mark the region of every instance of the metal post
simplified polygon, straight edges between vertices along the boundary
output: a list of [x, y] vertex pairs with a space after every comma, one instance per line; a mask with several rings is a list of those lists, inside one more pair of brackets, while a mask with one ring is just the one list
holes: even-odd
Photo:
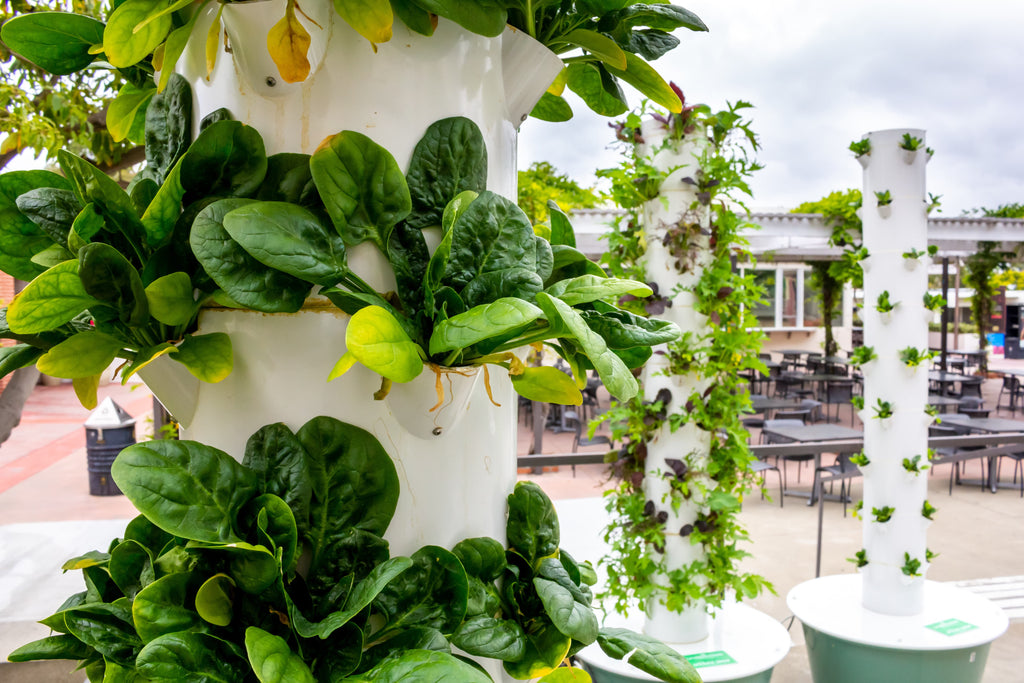
[[947, 303], [943, 306], [941, 321], [940, 362], [940, 369], [944, 374], [947, 370], [947, 331], [949, 320], [948, 289], [949, 289], [949, 257], [942, 257], [942, 294], [943, 300]]

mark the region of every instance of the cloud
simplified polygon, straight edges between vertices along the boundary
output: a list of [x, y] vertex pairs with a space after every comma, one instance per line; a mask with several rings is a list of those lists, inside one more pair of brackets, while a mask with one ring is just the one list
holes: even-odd
[[[756, 106], [751, 115], [763, 147], [760, 157], [767, 167], [753, 181], [756, 206], [792, 205], [822, 196], [835, 189], [861, 186], [861, 170], [845, 147], [869, 131], [891, 128], [921, 128], [927, 130], [927, 143], [937, 151], [929, 169], [928, 191], [943, 195], [944, 215], [955, 215], [974, 207], [1024, 201], [1024, 131], [1020, 125], [1024, 105], [1024, 45], [1018, 30], [1024, 22], [1024, 3], [980, 0], [967, 4], [936, 0], [928, 3], [904, 0], [700, 0], [676, 1], [701, 16], [712, 30], [706, 34], [678, 33], [682, 46], [654, 64], [662, 74], [680, 84], [690, 99], [721, 108], [727, 100], [745, 99]], [[613, 138], [603, 119], [586, 112], [583, 104], [575, 100], [576, 120], [561, 124], [525, 123], [520, 142], [520, 167], [541, 158], [583, 182], [593, 182], [593, 169], [615, 164], [618, 157], [607, 149]], [[630, 91], [631, 103], [639, 104], [639, 95]]]

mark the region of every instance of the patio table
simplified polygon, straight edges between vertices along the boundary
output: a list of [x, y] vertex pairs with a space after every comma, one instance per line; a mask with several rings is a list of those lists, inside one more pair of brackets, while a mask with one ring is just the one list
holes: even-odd
[[[863, 431], [829, 423], [772, 425], [765, 424], [764, 432], [792, 441], [801, 442], [819, 442], [853, 440], [863, 439]], [[808, 498], [808, 505], [813, 505], [816, 501], [814, 494], [817, 489], [820, 477], [821, 453], [817, 451], [814, 455], [815, 474], [811, 492], [785, 490], [784, 495], [790, 495]]]
[[[943, 423], [962, 427], [972, 432], [987, 433], [1013, 433], [1024, 432], [1024, 422], [1003, 418], [976, 418], [963, 414], [958, 413], [947, 415], [942, 418]], [[987, 483], [992, 493], [997, 492], [999, 486], [998, 473], [996, 465], [999, 455], [988, 457], [989, 471]], [[977, 480], [964, 480], [956, 483], [979, 484]], [[1016, 488], [1016, 484], [1007, 484], [1007, 487]]]
[[940, 385], [942, 394], [947, 395], [950, 389], [955, 383], [963, 381], [966, 376], [961, 374], [936, 371], [930, 371], [928, 374], [929, 381]]
[[943, 414], [946, 414], [946, 409], [953, 406], [959, 406], [959, 399], [954, 397], [945, 396], [934, 394], [929, 394], [928, 399], [929, 405], [938, 406], [940, 410]]

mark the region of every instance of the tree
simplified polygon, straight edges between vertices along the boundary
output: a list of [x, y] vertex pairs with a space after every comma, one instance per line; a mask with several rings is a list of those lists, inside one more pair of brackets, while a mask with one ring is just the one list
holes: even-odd
[[[26, 151], [39, 155], [54, 156], [58, 150], [65, 149], [90, 159], [109, 174], [143, 160], [143, 149], [129, 139], [117, 143], [106, 128], [106, 109], [125, 81], [118, 71], [106, 69], [89, 69], [68, 75], [52, 75], [14, 53], [0, 40], [0, 103], [4, 104], [0, 116], [0, 134], [4, 134], [0, 147], [0, 170], [21, 152]], [[0, 26], [16, 16], [35, 12], [59, 10], [88, 14], [100, 18], [101, 0], [42, 0], [30, 4], [25, 0], [0, 0]]]
[[861, 190], [849, 189], [844, 191], [835, 191], [816, 201], [803, 203], [793, 209], [791, 213], [812, 213], [821, 214], [825, 223], [832, 231], [829, 241], [830, 246], [844, 247], [844, 257], [838, 261], [812, 262], [811, 283], [816, 288], [821, 306], [825, 336], [825, 355], [835, 355], [838, 351], [838, 345], [834, 338], [832, 321], [840, 301], [840, 294], [845, 283], [850, 281], [855, 287], [862, 283], [862, 271], [856, 261], [860, 246], [862, 224], [856, 212], [862, 205]]
[[556, 169], [553, 165], [545, 161], [532, 163], [527, 170], [518, 172], [518, 204], [534, 225], [545, 222], [547, 218], [547, 202], [553, 200], [566, 212], [578, 208], [594, 208], [603, 201], [600, 193], [592, 187], [584, 187]]
[[[999, 286], [996, 276], [998, 270], [1007, 269], [1015, 254], [996, 250], [999, 245], [995, 242], [985, 241], [978, 243], [978, 250], [964, 260], [964, 283], [975, 291], [971, 302], [972, 314], [978, 327], [979, 349], [985, 349], [988, 342], [986, 335], [987, 324], [991, 317], [993, 300]], [[1001, 205], [993, 209], [985, 208], [974, 209], [970, 213], [982, 215], [986, 217], [1013, 218], [1024, 218], [1024, 204], [1013, 203]]]

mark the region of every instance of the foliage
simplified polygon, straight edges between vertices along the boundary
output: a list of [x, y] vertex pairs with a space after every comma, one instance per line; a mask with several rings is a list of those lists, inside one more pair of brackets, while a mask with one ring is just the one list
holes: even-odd
[[876, 310], [881, 313], [891, 312], [899, 302], [891, 302], [888, 290], [885, 290], [878, 295], [876, 303]]
[[921, 513], [923, 517], [929, 520], [933, 520], [933, 516], [937, 509], [926, 499], [923, 504]]
[[872, 513], [877, 523], [884, 523], [889, 522], [895, 510], [892, 506], [885, 506], [881, 508], [872, 507]]
[[877, 355], [872, 346], [867, 345], [863, 345], [854, 349], [849, 358], [850, 364], [855, 367], [860, 367], [873, 360], [877, 359]]
[[905, 562], [901, 569], [903, 574], [910, 577], [916, 577], [920, 576], [921, 561], [918, 559], [910, 557], [909, 553], [905, 552]]
[[1003, 218], [1024, 218], [1024, 203], [1008, 203], [992, 208], [980, 208], [971, 210], [969, 213], [986, 217]]
[[90, 681], [128, 680], [335, 681], [397, 681], [415, 670], [422, 680], [490, 681], [486, 673], [452, 653], [453, 645], [474, 656], [500, 660], [513, 678], [546, 680], [570, 653], [596, 641], [613, 658], [638, 650], [630, 661], [654, 677], [687, 683], [700, 680], [684, 658], [651, 639], [618, 629], [601, 629], [590, 605], [594, 570], [559, 549], [559, 524], [551, 502], [535, 484], [522, 481], [508, 498], [507, 549], [492, 538], [469, 538], [449, 550], [428, 545], [405, 557], [391, 557], [385, 535], [399, 498], [397, 471], [379, 442], [370, 433], [327, 417], [317, 417], [293, 432], [281, 423], [265, 426], [249, 439], [241, 465], [225, 453], [196, 442], [156, 441], [125, 448], [111, 467], [115, 482], [142, 513], [106, 551], [93, 551], [65, 563], [64, 570], [82, 570], [86, 591], [74, 595], [43, 622], [59, 634], [25, 645], [9, 655], [12, 661], [54, 658], [80, 659]]
[[[612, 552], [603, 560], [609, 576], [608, 593], [620, 612], [636, 601], [659, 600], [674, 612], [700, 601], [718, 607], [727, 593], [749, 599], [772, 587], [761, 577], [743, 572], [738, 563], [749, 554], [736, 547], [749, 536], [736, 518], [743, 496], [756, 485], [748, 470], [751, 456], [740, 417], [749, 411], [749, 397], [739, 375], [744, 369], [765, 368], [757, 356], [762, 338], [749, 312], [762, 295], [749, 275], [740, 275], [732, 266], [731, 258], [749, 258], [739, 231], [750, 226], [733, 208], [750, 191], [746, 179], [760, 167], [752, 157], [759, 145], [741, 111], [750, 105], [741, 101], [715, 114], [705, 106], [688, 107], [682, 115], [654, 115], [671, 132], [665, 145], [675, 145], [697, 131], [708, 130], [708, 144], [702, 148], [696, 169], [681, 180], [695, 187], [696, 200], [676, 225], [668, 226], [664, 240], [680, 272], [688, 272], [701, 262], [700, 277], [692, 287], [696, 310], [708, 319], [706, 332], [688, 332], [668, 347], [669, 374], [708, 379], [706, 392], [677, 396], [665, 388], [648, 402], [641, 397], [617, 404], [600, 418], [610, 425], [613, 440], [625, 443], [611, 464], [613, 474], [621, 480], [617, 488], [608, 493], [608, 508], [614, 517], [604, 533]], [[602, 173], [613, 181], [612, 194], [632, 210], [656, 198], [667, 173], [654, 167], [650, 157], [659, 150], [639, 147], [641, 113], [636, 113], [617, 126], [619, 140], [625, 143], [624, 160], [619, 167]], [[667, 462], [672, 471], [652, 473], [646, 461], [647, 445], [661, 429], [675, 431], [690, 423], [714, 434], [707, 459], [690, 452]], [[704, 550], [707, 559], [681, 567], [665, 566], [665, 547], [668, 537], [677, 533]], [[677, 509], [684, 499], [701, 501], [695, 522], [678, 529], [666, 529], [667, 507]], [[610, 248], [605, 260], [612, 272], [635, 273], [644, 252]], [[672, 491], [667, 501], [647, 500], [643, 483], [647, 476], [667, 477]], [[634, 213], [628, 228], [637, 235], [642, 231]], [[609, 244], [616, 245], [624, 233], [620, 231]], [[697, 217], [707, 210], [707, 224]]]
[[[314, 285], [351, 318], [346, 330], [346, 352], [328, 378], [340, 376], [358, 361], [382, 376], [381, 399], [392, 382], [409, 382], [428, 364], [440, 378], [441, 366], [496, 364], [510, 371], [516, 389], [537, 400], [580, 404], [579, 385], [547, 382], [542, 368], [526, 368], [511, 351], [523, 345], [548, 342], [570, 363], [578, 383], [593, 367], [613, 395], [628, 399], [638, 389], [630, 370], [648, 358], [650, 346], [679, 336], [675, 325], [634, 316], [601, 300], [625, 295], [646, 296], [652, 292], [642, 283], [608, 277], [576, 249], [571, 223], [555, 206], [548, 239], [538, 236], [522, 210], [506, 199], [486, 190], [486, 150], [479, 128], [458, 116], [431, 124], [417, 146], [405, 174], [386, 150], [358, 132], [344, 131], [328, 139], [313, 156], [294, 154], [267, 155], [257, 131], [229, 119], [211, 123], [191, 142], [190, 86], [176, 75], [151, 104], [150, 118], [161, 134], [147, 137], [149, 164], [128, 192], [80, 158], [62, 151], [60, 160], [67, 179], [42, 171], [10, 173], [0, 177], [10, 219], [0, 233], [0, 269], [31, 282], [6, 310], [0, 335], [20, 341], [4, 372], [35, 362], [47, 374], [73, 379], [84, 405], [94, 404], [97, 378], [115, 357], [124, 358], [123, 381], [159, 356], [168, 355], [203, 381], [218, 382], [232, 371], [231, 341], [223, 334], [192, 335], [200, 309], [210, 301], [267, 312], [298, 312]], [[377, 293], [347, 266], [347, 250], [363, 241], [373, 243], [391, 265], [398, 291]], [[422, 229], [441, 226], [442, 244], [430, 255]]]
[[847, 561], [854, 563], [857, 568], [861, 568], [865, 566], [869, 563], [864, 548], [856, 552], [854, 558], [847, 558]]
[[[68, 149], [81, 156], [87, 154], [105, 170], [118, 165], [126, 152], [142, 140], [115, 142], [103, 124], [106, 107], [129, 75], [115, 70], [100, 71], [88, 70], [66, 75], [54, 75], [13, 53], [10, 45], [0, 42], [0, 101], [3, 105], [0, 115], [0, 133], [7, 135], [0, 145], [0, 168], [4, 167], [17, 153], [24, 151], [53, 158], [60, 149]], [[75, 10], [85, 17], [99, 18], [103, 4], [92, 0], [41, 0], [30, 4], [24, 0], [13, 0], [4, 4], [0, 16], [0, 26], [15, 17], [56, 10], [64, 11]]]
[[[702, 32], [708, 29], [694, 13], [670, 3], [648, 4], [507, 0], [479, 3], [466, 0], [335, 0], [334, 6], [341, 18], [373, 45], [391, 40], [395, 15], [414, 32], [431, 36], [440, 16], [455, 22], [474, 34], [492, 37], [500, 35], [508, 25], [525, 32], [565, 59], [565, 69], [534, 110], [534, 116], [554, 122], [571, 118], [572, 110], [561, 96], [566, 85], [600, 115], [618, 116], [628, 109], [620, 84], [625, 82], [672, 111], [681, 110], [681, 103], [666, 82], [649, 63], [675, 48], [680, 42], [671, 32], [679, 28]], [[219, 10], [205, 36], [194, 35], [199, 17], [214, 9], [207, 0], [192, 8], [192, 2], [155, 3], [150, 0], [125, 0], [104, 9], [86, 22], [70, 19], [67, 13], [39, 13], [19, 16], [3, 27], [2, 40], [25, 60], [57, 77], [97, 69], [117, 70], [127, 81], [106, 119], [115, 138], [141, 128], [150, 97], [164, 87], [190, 39], [206, 38], [208, 56], [207, 69], [212, 72], [224, 27]], [[285, 82], [302, 82], [311, 76], [309, 52], [311, 41], [310, 30], [327, 30], [306, 17], [296, 0], [288, 0], [283, 17], [271, 28], [266, 39], [268, 52]], [[75, 12], [95, 11], [94, 7], [74, 7]]]
[[860, 140], [852, 141], [847, 148], [857, 157], [865, 155], [870, 155], [871, 151], [871, 140], [868, 138], [864, 138]]
[[935, 312], [941, 312], [947, 305], [945, 298], [941, 295], [933, 295], [926, 292], [923, 296], [923, 302], [926, 309]]
[[[930, 215], [934, 211], [941, 214], [941, 195], [936, 195], [930, 192], [929, 191], [926, 206], [926, 214]], [[929, 148], [929, 156], [931, 155], [931, 151]]]
[[899, 144], [900, 149], [911, 151], [915, 151], [921, 147], [924, 143], [922, 139], [915, 136], [912, 136], [908, 133], [904, 133]]
[[876, 405], [872, 407], [874, 414], [872, 417], [876, 419], [885, 419], [893, 416], [893, 406], [891, 402], [885, 401], [879, 398], [876, 402]]
[[[826, 226], [831, 229], [829, 244], [835, 247], [843, 247], [843, 252], [839, 261], [811, 262], [811, 283], [818, 295], [824, 323], [826, 355], [835, 355], [838, 351], [838, 344], [835, 340], [832, 323], [841, 300], [842, 287], [848, 282], [856, 287], [862, 285], [863, 275], [859, 261], [867, 257], [867, 252], [859, 243], [862, 227], [857, 211], [862, 206], [861, 190], [850, 189], [845, 191], [835, 191], [816, 201], [802, 203], [793, 209], [791, 213], [812, 213], [821, 214]], [[850, 149], [858, 155], [870, 153], [870, 140], [865, 139], [858, 143], [851, 143]]]
[[1008, 269], [1003, 271], [994, 273], [992, 277], [992, 284], [994, 288], [1005, 287], [1011, 290], [1024, 290], [1024, 270]]
[[911, 458], [903, 458], [902, 463], [904, 470], [910, 473], [919, 473], [930, 468], [927, 464], [922, 464], [922, 459], [927, 463], [927, 458], [923, 459], [921, 455], [916, 455]]
[[595, 188], [582, 186], [567, 175], [560, 172], [547, 161], [540, 161], [532, 163], [527, 170], [518, 172], [518, 205], [524, 212], [535, 227], [548, 221], [548, 203], [554, 201], [566, 214], [578, 208], [593, 208], [601, 202], [601, 196]]
[[920, 350], [914, 347], [907, 347], [899, 350], [899, 355], [900, 359], [907, 367], [916, 367], [930, 360], [938, 355], [937, 352], [926, 349]]
[[850, 462], [859, 467], [864, 467], [870, 464], [870, 460], [867, 456], [863, 450], [849, 457]]
[[926, 250], [919, 250], [914, 248], [902, 254], [903, 258], [908, 259], [918, 259], [924, 256], [935, 257], [938, 252], [938, 245], [929, 245]]
[[963, 260], [964, 267], [963, 284], [974, 289], [974, 293], [971, 300], [972, 315], [978, 327], [979, 349], [984, 350], [988, 343], [986, 335], [989, 320], [991, 316], [993, 299], [997, 292], [993, 279], [996, 270], [1005, 266], [1013, 255], [1006, 252], [998, 251], [999, 243], [990, 241], [977, 242], [977, 250]]
[[877, 204], [879, 207], [888, 205], [892, 203], [892, 198], [891, 194], [889, 190], [883, 190], [881, 191], [876, 191], [874, 192], [876, 199]]

